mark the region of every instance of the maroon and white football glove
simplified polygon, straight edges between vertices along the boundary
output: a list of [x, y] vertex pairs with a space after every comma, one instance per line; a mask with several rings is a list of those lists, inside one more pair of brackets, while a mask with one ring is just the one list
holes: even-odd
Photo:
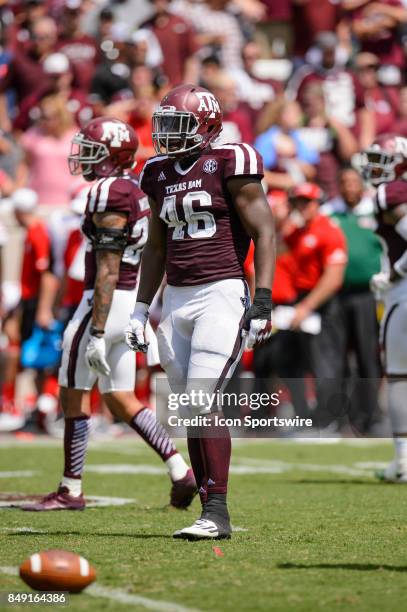
[[256, 289], [252, 305], [247, 312], [244, 319], [244, 328], [248, 333], [247, 348], [251, 349], [257, 344], [267, 341], [271, 337], [272, 331], [271, 313], [272, 307], [271, 292], [269, 289], [260, 288]]

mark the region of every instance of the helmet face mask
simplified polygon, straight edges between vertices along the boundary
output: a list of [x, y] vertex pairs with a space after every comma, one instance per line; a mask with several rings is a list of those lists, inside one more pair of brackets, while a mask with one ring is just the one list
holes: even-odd
[[204, 88], [188, 84], [178, 86], [169, 92], [163, 99], [158, 109], [153, 113], [152, 126], [152, 136], [154, 147], [158, 155], [166, 155], [170, 157], [176, 157], [189, 156], [191, 152], [198, 152], [204, 150], [220, 133], [222, 129], [222, 112], [219, 102], [213, 94]]
[[389, 153], [385, 151], [372, 148], [363, 151], [361, 161], [363, 179], [375, 186], [385, 182], [391, 182], [397, 179], [396, 167], [404, 162], [403, 157], [399, 154]]
[[379, 135], [373, 144], [361, 152], [355, 155], [352, 162], [365, 181], [375, 186], [400, 179], [407, 180], [407, 139], [393, 134], [387, 134], [383, 135]]
[[197, 134], [197, 130], [199, 125], [194, 113], [162, 108], [153, 113], [152, 124], [153, 128], [152, 133], [153, 144], [157, 154], [173, 155], [177, 155], [192, 151], [199, 147], [203, 140], [202, 135]]
[[82, 133], [78, 133], [72, 138], [71, 149], [68, 159], [69, 170], [72, 175], [82, 175], [86, 177], [94, 173], [94, 165], [98, 164], [109, 157], [109, 151], [106, 145], [85, 138]]

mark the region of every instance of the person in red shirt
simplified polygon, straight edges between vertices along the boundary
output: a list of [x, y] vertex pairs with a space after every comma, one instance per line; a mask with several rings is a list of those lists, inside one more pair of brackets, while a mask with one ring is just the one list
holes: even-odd
[[[319, 209], [322, 193], [317, 184], [305, 183], [294, 188], [290, 194], [289, 199], [291, 210], [283, 228], [283, 236], [295, 263], [294, 280], [298, 296], [293, 319], [291, 323], [291, 329], [298, 331], [298, 340], [295, 352], [291, 350], [293, 364], [302, 358], [316, 378], [317, 409], [313, 413], [314, 424], [323, 427], [334, 421], [331, 412], [334, 395], [340, 393], [340, 384], [346, 347], [341, 317], [341, 311], [336, 295], [342, 285], [347, 261], [347, 249], [346, 240], [342, 230], [327, 217], [319, 213]], [[320, 314], [321, 328], [319, 333], [312, 334], [301, 331], [301, 325], [314, 312]]]
[[304, 319], [312, 312], [324, 305], [342, 286], [344, 270], [347, 262], [346, 240], [340, 228], [325, 216], [319, 213], [319, 206], [322, 193], [317, 185], [310, 183], [305, 183], [294, 188], [290, 195], [290, 202], [292, 209], [291, 219], [284, 232], [284, 238], [291, 251], [296, 263], [296, 287], [301, 298], [296, 307], [296, 316], [292, 324], [292, 328], [298, 328]]
[[89, 190], [89, 186], [80, 184], [71, 201], [70, 207], [72, 211], [77, 217], [77, 225], [73, 224], [67, 239], [63, 257], [64, 273], [61, 283], [61, 299], [62, 317], [63, 321], [67, 323], [72, 317], [81, 300], [84, 289], [85, 267], [86, 241], [85, 237], [80, 228], [81, 217], [85, 213], [88, 194]]
[[15, 191], [12, 197], [15, 218], [20, 226], [26, 230], [21, 276], [21, 341], [28, 339], [32, 333], [34, 324], [40, 316], [38, 305], [41, 291], [46, 291], [47, 280], [50, 257], [50, 240], [46, 226], [37, 216], [35, 211], [38, 201], [36, 192], [26, 188], [22, 188]]

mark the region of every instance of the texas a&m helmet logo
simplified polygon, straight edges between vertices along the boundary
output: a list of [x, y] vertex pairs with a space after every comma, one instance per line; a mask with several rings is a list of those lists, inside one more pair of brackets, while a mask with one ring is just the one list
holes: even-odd
[[211, 92], [207, 91], [196, 91], [195, 93], [199, 100], [199, 106], [197, 111], [207, 111], [211, 113], [210, 117], [214, 117], [216, 113], [220, 113], [221, 111], [219, 103], [215, 96]]
[[108, 141], [112, 147], [121, 147], [123, 142], [130, 142], [130, 133], [128, 127], [123, 123], [116, 122], [110, 121], [105, 121], [102, 125], [103, 133], [100, 139], [102, 142]]

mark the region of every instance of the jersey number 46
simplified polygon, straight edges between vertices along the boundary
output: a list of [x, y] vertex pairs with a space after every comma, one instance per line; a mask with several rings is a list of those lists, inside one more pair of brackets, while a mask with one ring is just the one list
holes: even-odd
[[210, 238], [216, 233], [216, 223], [213, 214], [208, 211], [204, 211], [194, 210], [193, 206], [194, 202], [198, 207], [207, 207], [212, 206], [212, 199], [210, 194], [205, 191], [188, 192], [182, 199], [182, 219], [177, 212], [176, 201], [177, 195], [172, 195], [166, 196], [163, 201], [160, 217], [170, 228], [174, 228], [172, 235], [172, 240], [182, 240], [186, 237], [185, 230], [188, 236], [195, 239], [200, 238]]

